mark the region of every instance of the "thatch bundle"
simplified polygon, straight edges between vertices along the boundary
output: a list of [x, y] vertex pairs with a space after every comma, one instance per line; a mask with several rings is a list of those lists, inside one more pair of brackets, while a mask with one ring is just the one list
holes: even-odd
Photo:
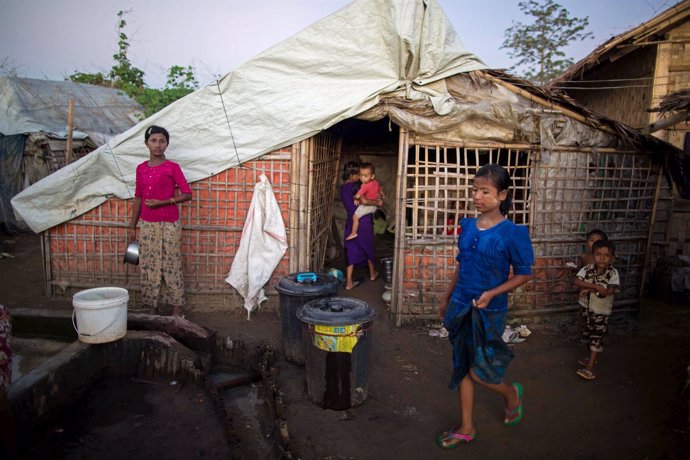
[[660, 102], [658, 109], [662, 114], [673, 112], [687, 111], [690, 110], [690, 89], [685, 89], [674, 92], [663, 97]]

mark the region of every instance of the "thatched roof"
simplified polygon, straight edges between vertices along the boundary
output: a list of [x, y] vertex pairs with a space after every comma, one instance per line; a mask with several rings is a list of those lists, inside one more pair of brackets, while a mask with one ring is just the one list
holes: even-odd
[[585, 74], [591, 69], [606, 62], [612, 62], [642, 46], [662, 40], [665, 33], [690, 17], [690, 0], [684, 0], [669, 8], [648, 21], [630, 30], [610, 39], [598, 47], [590, 54], [572, 66], [561, 75], [549, 83], [549, 86], [560, 86], [564, 83], [583, 79]]
[[[633, 148], [639, 148], [656, 153], [651, 157], [655, 161], [662, 162], [664, 166], [663, 170], [670, 188], [674, 182], [681, 191], [686, 181], [686, 177], [690, 176], [690, 157], [681, 150], [649, 133], [645, 133], [624, 123], [610, 119], [581, 105], [561, 90], [555, 88], [535, 86], [531, 83], [498, 70], [481, 70], [473, 73], [480, 73], [498, 79], [503, 85], [525, 97], [533, 96], [533, 101], [545, 106], [556, 108], [596, 128], [619, 135], [623, 143]], [[688, 103], [688, 91], [676, 92], [685, 94], [685, 103]], [[672, 99], [678, 101], [681, 97]]]
[[495, 79], [506, 87], [539, 104], [552, 108], [559, 109], [564, 112], [595, 128], [620, 136], [623, 142], [631, 147], [643, 149], [658, 153], [681, 153], [677, 148], [668, 143], [653, 136], [644, 134], [637, 129], [626, 124], [606, 117], [583, 106], [563, 91], [555, 88], [537, 86], [530, 82], [511, 75], [503, 71], [494, 69], [488, 69], [473, 72], [479, 74], [483, 74]]

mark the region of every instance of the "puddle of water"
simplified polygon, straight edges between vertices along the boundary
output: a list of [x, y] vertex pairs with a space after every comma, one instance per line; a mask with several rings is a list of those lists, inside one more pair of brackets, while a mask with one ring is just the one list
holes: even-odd
[[224, 400], [224, 408], [229, 418], [233, 420], [233, 427], [236, 435], [242, 442], [242, 451], [246, 459], [260, 459], [273, 458], [273, 427], [265, 427], [266, 413], [269, 409], [265, 401], [260, 397], [258, 384], [253, 384], [239, 386], [220, 391], [219, 395]]
[[12, 352], [12, 382], [16, 381], [72, 343], [68, 342], [48, 339], [34, 338], [25, 338], [13, 336], [11, 340]]

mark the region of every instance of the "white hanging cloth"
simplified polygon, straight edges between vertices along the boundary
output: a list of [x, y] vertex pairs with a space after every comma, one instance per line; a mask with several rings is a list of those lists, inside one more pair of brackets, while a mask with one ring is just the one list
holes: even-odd
[[225, 281], [234, 287], [245, 300], [244, 306], [250, 319], [251, 312], [255, 311], [266, 298], [263, 287], [269, 280], [288, 247], [286, 231], [279, 206], [270, 183], [265, 175], [261, 174], [259, 181], [256, 185], [245, 222], [239, 247], [235, 256], [228, 276]]

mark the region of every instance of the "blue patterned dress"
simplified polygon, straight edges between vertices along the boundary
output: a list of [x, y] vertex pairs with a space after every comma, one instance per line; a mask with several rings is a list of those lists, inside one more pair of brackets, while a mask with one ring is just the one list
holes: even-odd
[[444, 319], [444, 325], [449, 333], [449, 339], [453, 347], [453, 358], [454, 370], [449, 387], [455, 389], [471, 368], [484, 382], [497, 384], [502, 381], [508, 365], [514, 356], [502, 338], [508, 311], [507, 293], [494, 297], [489, 305], [483, 309], [472, 308], [472, 301], [479, 298], [484, 291], [497, 287], [509, 279], [511, 265], [514, 275], [530, 275], [534, 257], [531, 241], [526, 227], [517, 225], [506, 219], [488, 229], [481, 230], [476, 227], [476, 218], [466, 218], [461, 221], [461, 232], [458, 242], [459, 252], [457, 258], [459, 265], [458, 282], [454, 289]]

